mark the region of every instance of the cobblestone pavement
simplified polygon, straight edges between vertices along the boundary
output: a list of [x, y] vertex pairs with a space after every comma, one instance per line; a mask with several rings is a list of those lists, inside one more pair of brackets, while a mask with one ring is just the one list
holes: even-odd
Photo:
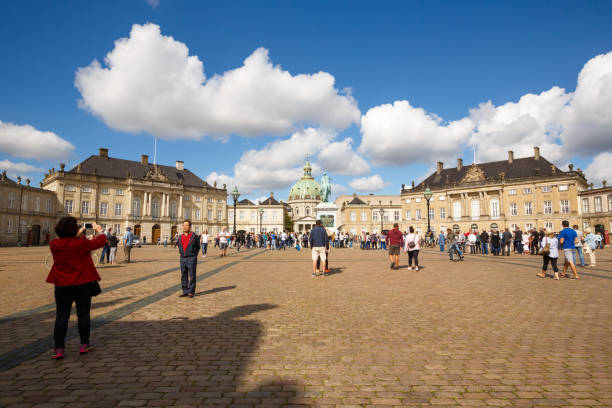
[[382, 251], [332, 250], [330, 277], [311, 278], [310, 252], [247, 250], [220, 259], [216, 250], [199, 263], [197, 296], [192, 299], [180, 298], [177, 249], [148, 247], [132, 251], [133, 263], [99, 267], [104, 292], [94, 300], [92, 340], [98, 350], [80, 357], [73, 315], [65, 360], [50, 360], [54, 314], [52, 288], [43, 282], [47, 272], [42, 262], [49, 248], [0, 248], [0, 407], [220, 406], [431, 406], [612, 406], [612, 250], [599, 251], [596, 268], [579, 268], [581, 280], [536, 279], [542, 258], [528, 255], [497, 258], [467, 254], [465, 262], [450, 262], [447, 255], [431, 249], [421, 251], [422, 270], [390, 270], [387, 256]]

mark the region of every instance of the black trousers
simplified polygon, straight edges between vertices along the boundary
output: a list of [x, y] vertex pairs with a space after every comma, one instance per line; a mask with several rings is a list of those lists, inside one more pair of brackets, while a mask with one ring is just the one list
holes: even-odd
[[190, 293], [195, 294], [196, 284], [196, 279], [197, 257], [193, 255], [193, 257], [180, 257], [181, 281], [182, 289], [184, 294]]
[[510, 256], [510, 252], [511, 244], [510, 242], [505, 242], [507, 243], [502, 243], [502, 256], [505, 255]]
[[69, 319], [73, 302], [76, 303], [78, 322], [78, 329], [81, 341], [81, 344], [89, 344], [90, 328], [91, 324], [90, 322], [91, 294], [89, 284], [74, 286], [55, 287], [56, 315], [56, 319], [54, 329], [54, 336], [55, 348], [65, 348], [65, 339], [67, 331]]
[[549, 262], [550, 262], [551, 266], [552, 266], [553, 272], [558, 272], [557, 262], [558, 258], [552, 258], [548, 256], [544, 256], [543, 259], [543, 265], [542, 270], [545, 271], [547, 270]]
[[413, 258], [416, 266], [418, 267], [418, 258], [419, 250], [409, 250], [408, 253], [408, 263], [409, 267], [413, 265], [412, 264]]

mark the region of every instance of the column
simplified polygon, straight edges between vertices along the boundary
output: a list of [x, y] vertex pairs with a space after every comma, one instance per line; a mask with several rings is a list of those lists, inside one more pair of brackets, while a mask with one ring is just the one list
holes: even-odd
[[180, 220], [183, 216], [183, 197], [182, 193], [179, 197], [179, 205], [177, 211], [177, 215]]
[[[127, 207], [125, 212], [128, 218], [133, 212], [132, 207], [132, 190], [130, 186], [127, 191]], [[114, 209], [109, 208], [108, 210], [109, 212], [109, 216], [111, 211], [114, 211]]]
[[162, 218], [164, 215], [165, 217], [165, 211], [166, 197], [166, 193], [162, 193], [161, 213]]

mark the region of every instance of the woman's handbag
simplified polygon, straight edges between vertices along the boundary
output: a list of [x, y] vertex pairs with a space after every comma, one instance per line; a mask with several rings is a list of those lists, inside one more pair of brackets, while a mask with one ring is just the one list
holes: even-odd
[[541, 249], [541, 250], [539, 254], [542, 256], [549, 256], [550, 254], [550, 242], [549, 244], [547, 239], [545, 246]]
[[93, 281], [89, 283], [89, 287], [92, 298], [98, 295], [102, 292], [101, 288], [98, 282], [99, 281]]
[[416, 234], [413, 235], [413, 240], [408, 242], [408, 248], [410, 249], [414, 249], [416, 246], [415, 239], [416, 241]]

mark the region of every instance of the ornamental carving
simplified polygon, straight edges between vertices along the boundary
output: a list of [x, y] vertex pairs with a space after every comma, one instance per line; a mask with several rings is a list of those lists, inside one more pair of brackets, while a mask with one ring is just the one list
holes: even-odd
[[469, 168], [466, 173], [466, 174], [461, 181], [461, 183], [486, 181], [486, 178], [484, 172], [478, 165], [474, 163]]
[[169, 182], [169, 181], [168, 177], [164, 174], [160, 167], [156, 165], [150, 166], [147, 172], [143, 178], [145, 180], [159, 181], [164, 182]]

